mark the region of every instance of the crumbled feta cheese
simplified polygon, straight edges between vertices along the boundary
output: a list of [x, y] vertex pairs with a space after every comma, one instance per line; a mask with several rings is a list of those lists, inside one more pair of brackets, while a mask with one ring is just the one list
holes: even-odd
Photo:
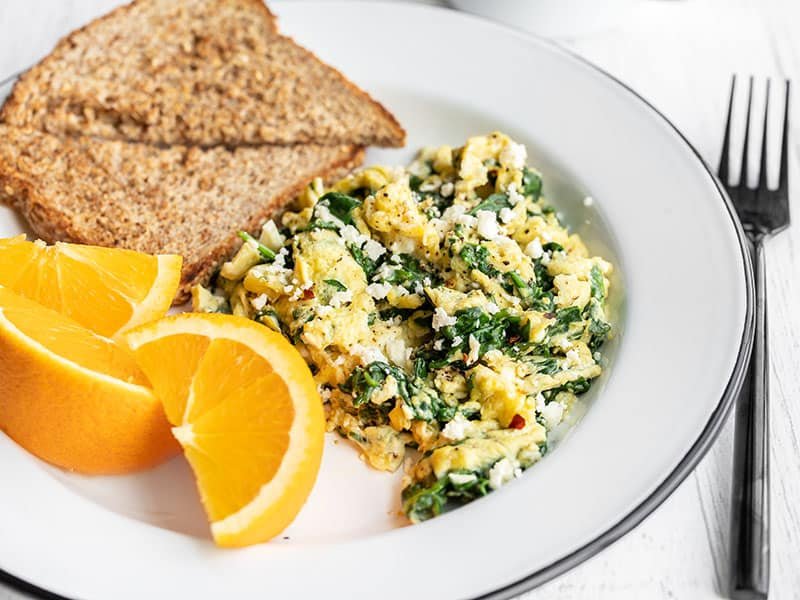
[[403, 236], [398, 236], [396, 240], [392, 242], [390, 248], [393, 253], [404, 254], [410, 254], [414, 251], [416, 244], [414, 240], [410, 238]]
[[455, 336], [451, 341], [451, 346], [453, 347], [457, 347], [461, 345], [464, 339], [460, 336]]
[[250, 300], [251, 304], [256, 311], [260, 311], [264, 308], [266, 304], [268, 299], [265, 293], [260, 295]]
[[527, 157], [527, 152], [524, 145], [510, 141], [501, 152], [499, 156], [499, 161], [503, 166], [521, 170], [525, 165]]
[[322, 385], [318, 386], [318, 391], [322, 400], [325, 401], [329, 400], [331, 396], [331, 391], [327, 386], [323, 386]]
[[348, 290], [342, 291], [338, 291], [331, 296], [329, 303], [330, 306], [334, 308], [339, 308], [343, 305], [352, 302], [353, 298], [352, 290]]
[[477, 220], [474, 216], [466, 214], [462, 214], [456, 218], [456, 223], [465, 227], [469, 229], [473, 228], [477, 224]]
[[441, 351], [443, 347], [443, 339], [439, 339], [435, 340], [433, 346], [434, 350], [439, 351]]
[[350, 354], [358, 358], [364, 366], [374, 362], [381, 362], [388, 363], [386, 356], [381, 351], [381, 350], [374, 346], [364, 346], [360, 344], [355, 344], [350, 349]]
[[507, 207], [500, 208], [499, 215], [500, 221], [505, 224], [507, 224], [513, 220], [515, 215], [511, 209]]
[[480, 210], [477, 213], [477, 231], [480, 236], [487, 240], [492, 240], [498, 237], [500, 233], [495, 213], [490, 211]]
[[567, 351], [566, 354], [567, 365], [575, 366], [580, 364], [580, 356], [577, 350], [573, 349]]
[[441, 196], [446, 198], [451, 196], [454, 191], [454, 184], [451, 182], [446, 182], [441, 185], [440, 192], [439, 192]]
[[431, 192], [436, 190], [440, 188], [442, 184], [441, 176], [434, 175], [431, 176], [419, 186], [419, 190], [423, 192]]
[[270, 263], [271, 267], [278, 269], [283, 269], [285, 266], [285, 261], [288, 256], [288, 252], [287, 248], [283, 247], [277, 253], [275, 259]]
[[536, 395], [535, 399], [536, 405], [536, 410], [540, 412], [542, 412], [542, 411], [546, 405], [546, 401], [542, 393], [540, 392]]
[[471, 483], [477, 480], [476, 474], [471, 473], [449, 473], [448, 476], [451, 481], [456, 485], [463, 485]]
[[394, 274], [394, 270], [391, 265], [387, 263], [383, 263], [378, 269], [375, 273], [372, 278], [373, 281], [381, 282], [383, 281], [392, 279]]
[[377, 261], [381, 256], [387, 252], [383, 245], [377, 241], [372, 239], [367, 239], [365, 243], [363, 248], [368, 257], [372, 260]]
[[260, 238], [261, 242], [272, 250], [276, 251], [283, 246], [286, 238], [279, 232], [274, 220], [269, 220], [262, 225], [262, 230]]
[[571, 349], [572, 348], [572, 344], [570, 340], [569, 340], [564, 336], [559, 339], [558, 344], [559, 345], [561, 349], [566, 351]]
[[456, 413], [453, 419], [448, 422], [443, 428], [441, 432], [443, 436], [453, 441], [461, 441], [466, 435], [466, 430], [470, 422], [460, 413]]
[[583, 201], [584, 206], [588, 207], [593, 205], [594, 204], [594, 200], [592, 196], [586, 196]]
[[449, 223], [443, 219], [437, 218], [432, 218], [429, 222], [429, 224], [436, 232], [438, 236], [442, 237], [446, 233], [449, 228]]
[[386, 298], [389, 291], [392, 287], [390, 284], [382, 283], [373, 283], [366, 286], [366, 291], [373, 299], [380, 300]]
[[286, 294], [291, 294], [293, 289], [294, 289], [292, 285], [285, 285], [283, 289], [283, 292]]
[[334, 309], [332, 306], [320, 305], [316, 307], [316, 315], [319, 317], [323, 317], [327, 316], [332, 313]]
[[317, 204], [314, 209], [314, 213], [316, 217], [320, 219], [321, 221], [331, 223], [339, 229], [344, 228], [345, 225], [342, 221], [332, 214], [327, 206], [323, 204]]
[[491, 301], [485, 305], [486, 312], [490, 315], [493, 315], [500, 311], [500, 309], [497, 305], [497, 304]]
[[506, 190], [507, 195], [509, 203], [512, 207], [525, 200], [525, 197], [518, 191], [516, 183], [511, 182], [508, 186]]
[[541, 261], [543, 265], [548, 266], [551, 261], [551, 256], [552, 256], [550, 252], [544, 252], [542, 256], [541, 257]]
[[563, 420], [564, 408], [560, 402], [552, 401], [543, 407], [540, 412], [549, 430], [555, 427]]
[[411, 355], [412, 349], [407, 347], [404, 338], [399, 337], [389, 339], [386, 343], [386, 353], [391, 362], [399, 366], [404, 367], [409, 360]]
[[415, 160], [407, 169], [410, 174], [419, 177], [427, 177], [430, 173], [430, 168], [427, 163], [423, 160]]
[[448, 315], [446, 311], [440, 307], [436, 307], [433, 314], [432, 322], [432, 326], [434, 330], [438, 330], [444, 327], [455, 325], [457, 321], [456, 317], [452, 317]]
[[339, 232], [341, 237], [344, 241], [348, 243], [352, 243], [360, 246], [365, 238], [353, 225], [346, 225]]
[[471, 333], [468, 338], [469, 350], [467, 357], [467, 364], [470, 365], [478, 361], [480, 354], [480, 343], [476, 337]]
[[493, 465], [489, 472], [489, 486], [494, 490], [498, 489], [503, 485], [515, 477], [519, 477], [521, 471], [512, 461], [507, 458], [504, 458]]
[[421, 296], [424, 292], [424, 289], [422, 283], [418, 281], [417, 280], [414, 284], [414, 293]]
[[466, 213], [466, 207], [462, 205], [452, 205], [446, 209], [442, 215], [442, 219], [449, 222], [453, 223], [457, 222], [458, 218]]
[[290, 300], [295, 301], [300, 300], [304, 296], [304, 292], [309, 289], [313, 288], [313, 281], [304, 282], [301, 286], [300, 282], [296, 278], [292, 278], [293, 290], [294, 290], [291, 296], [290, 295]]

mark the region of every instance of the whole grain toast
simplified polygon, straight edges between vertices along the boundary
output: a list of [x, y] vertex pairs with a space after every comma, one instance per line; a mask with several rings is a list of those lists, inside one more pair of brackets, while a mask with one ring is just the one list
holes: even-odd
[[202, 145], [289, 144], [300, 143], [402, 146], [406, 133], [391, 114], [365, 92], [307, 50], [277, 32], [275, 20], [261, 0], [137, 0], [77, 30], [59, 42], [51, 54], [20, 78], [0, 114], [2, 122], [60, 134], [83, 135], [156, 144]]
[[0, 125], [0, 199], [18, 207], [37, 235], [47, 241], [63, 241], [132, 249], [152, 253], [177, 253], [185, 257], [177, 304], [186, 300], [192, 285], [207, 282], [216, 267], [240, 245], [237, 230], [255, 231], [272, 212], [295, 196], [316, 175], [328, 180], [339, 177], [363, 161], [363, 149], [355, 146], [296, 145], [206, 149], [178, 146], [163, 149], [151, 145], [77, 137], [60, 137], [34, 130]]

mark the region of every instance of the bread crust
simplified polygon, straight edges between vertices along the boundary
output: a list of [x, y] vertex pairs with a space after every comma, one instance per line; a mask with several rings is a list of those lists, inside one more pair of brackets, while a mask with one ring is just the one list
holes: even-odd
[[[140, 241], [148, 234], [147, 223], [154, 225], [162, 215], [154, 207], [147, 222], [121, 223], [118, 228], [109, 227], [94, 216], [115, 201], [107, 191], [125, 185], [100, 171], [113, 172], [114, 165], [99, 165], [89, 154], [67, 150], [75, 160], [68, 166], [76, 171], [76, 177], [92, 173], [97, 181], [92, 182], [94, 191], [86, 195], [78, 195], [74, 200], [82, 210], [64, 209], [55, 202], [53, 191], [47, 189], [46, 175], [40, 179], [37, 174], [47, 172], [47, 165], [26, 165], [27, 157], [13, 157], [0, 153], [0, 199], [16, 208], [29, 223], [36, 235], [47, 242], [64, 241], [83, 244], [125, 248], [156, 253], [165, 251], [161, 248]], [[280, 192], [262, 200], [257, 197], [247, 203], [247, 211], [241, 215], [241, 221], [224, 225], [224, 235], [207, 244], [197, 238], [198, 233], [185, 224], [175, 223], [170, 229], [173, 233], [170, 251], [176, 251], [185, 257], [180, 288], [174, 303], [179, 304], [187, 301], [192, 285], [207, 283], [219, 265], [232, 255], [241, 242], [236, 233], [239, 229], [257, 233], [263, 223], [298, 195], [309, 182], [317, 176], [329, 181], [342, 176], [363, 162], [364, 149], [360, 147], [343, 147], [334, 157], [305, 175], [280, 185]], [[147, 192], [141, 189], [120, 191], [120, 200], [127, 202], [141, 202]], [[185, 211], [203, 211], [203, 206], [186, 205]], [[205, 151], [188, 149], [185, 161], [192, 162], [189, 153]], [[96, 142], [129, 146], [141, 146], [119, 142]], [[178, 177], [192, 177], [189, 166], [185, 166], [186, 173]], [[139, 238], [132, 235], [138, 228], [143, 228]], [[120, 230], [124, 230], [129, 239], [121, 239]], [[165, 194], [164, 203], [176, 201]], [[4, 127], [6, 136], [15, 128]], [[40, 137], [50, 135], [36, 132]], [[232, 152], [218, 149], [214, 152]]]
[[[31, 126], [57, 134], [84, 135], [156, 144], [217, 145], [314, 143], [336, 145], [351, 143], [397, 147], [405, 145], [406, 133], [395, 117], [380, 103], [341, 73], [289, 37], [278, 34], [275, 17], [261, 0], [183, 0], [186, 6], [213, 4], [257, 7], [268, 27], [257, 27], [256, 38], [266, 54], [254, 53], [244, 67], [199, 72], [180, 84], [149, 74], [116, 80], [84, 73], [74, 73], [74, 79], [63, 74], [76, 59], [68, 54], [74, 49], [84, 61], [88, 36], [106, 22], [121, 22], [132, 9], [159, 0], [135, 0], [73, 32], [60, 41], [47, 57], [19, 78], [0, 112], [0, 121], [17, 126]], [[283, 71], [274, 55], [293, 62], [293, 68]], [[130, 55], [120, 54], [120, 65], [130, 66], [125, 62], [141, 56], [135, 52]], [[115, 64], [100, 63], [99, 69], [108, 69]], [[329, 94], [320, 96], [319, 89], [331, 89]], [[225, 92], [213, 91], [219, 85]], [[153, 89], [163, 91], [154, 96]], [[234, 43], [228, 51], [239, 47]]]
[[[60, 49], [73, 45], [76, 37], [93, 29], [104, 22], [125, 17], [132, 9], [149, 0], [132, 0], [94, 19], [59, 39], [52, 51], [33, 67], [22, 73], [13, 86], [9, 95], [0, 109], [0, 122], [7, 123], [12, 114], [25, 110], [22, 105], [27, 97], [26, 87], [32, 87], [32, 80], [43, 70], [58, 58]], [[251, 4], [264, 13], [265, 19], [271, 26], [273, 32], [277, 33], [277, 18], [262, 0], [241, 0]]]

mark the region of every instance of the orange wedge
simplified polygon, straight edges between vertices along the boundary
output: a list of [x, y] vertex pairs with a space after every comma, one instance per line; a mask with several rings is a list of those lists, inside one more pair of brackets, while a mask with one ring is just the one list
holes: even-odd
[[280, 533], [296, 516], [312, 489], [321, 461], [324, 432], [323, 410], [311, 372], [299, 353], [280, 335], [255, 322], [235, 316], [193, 313], [164, 318], [127, 332], [125, 338], [159, 398], [194, 471], [215, 542], [222, 546], [242, 546], [265, 541]]
[[179, 284], [182, 259], [176, 255], [154, 256], [128, 250], [62, 243], [49, 246], [40, 241], [28, 242], [23, 234], [14, 238], [0, 239], [0, 284], [24, 296], [71, 318], [100, 335], [111, 337], [124, 330], [162, 316], [167, 312], [175, 296]]
[[86, 329], [74, 321], [0, 286], [0, 428], [21, 445], [44, 460], [68, 469], [86, 473], [121, 473], [149, 467], [176, 453], [179, 448], [173, 439], [161, 405], [149, 388], [146, 378], [127, 349]]

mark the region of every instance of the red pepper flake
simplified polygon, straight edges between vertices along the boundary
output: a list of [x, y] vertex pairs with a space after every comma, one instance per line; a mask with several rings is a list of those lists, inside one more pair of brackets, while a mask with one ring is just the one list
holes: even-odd
[[514, 429], [521, 429], [525, 427], [526, 423], [525, 419], [519, 414], [515, 414], [511, 420], [509, 424], [509, 428]]
[[305, 300], [309, 300], [315, 298], [315, 294], [312, 288], [308, 288], [308, 289], [303, 290], [303, 299]]

